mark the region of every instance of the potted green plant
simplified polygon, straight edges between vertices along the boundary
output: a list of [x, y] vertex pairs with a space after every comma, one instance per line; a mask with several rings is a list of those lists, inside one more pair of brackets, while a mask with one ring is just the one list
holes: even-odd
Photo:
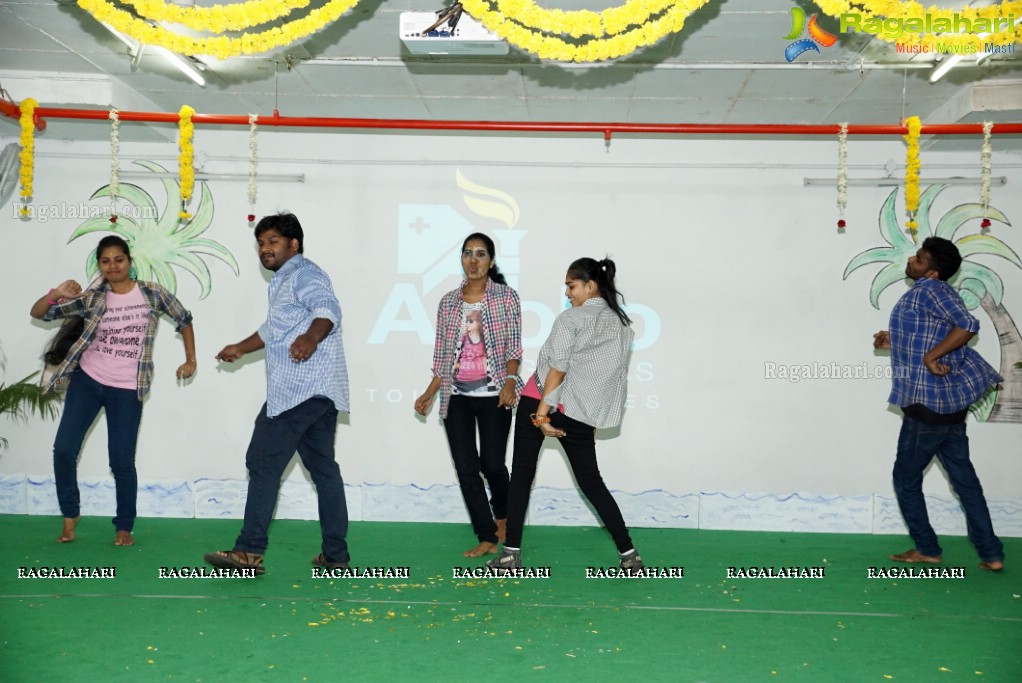
[[[34, 379], [39, 372], [35, 372], [12, 384], [6, 384], [0, 380], [0, 415], [16, 420], [23, 420], [34, 414], [53, 419], [57, 412], [57, 404], [62, 398], [61, 394], [54, 392], [44, 392]], [[0, 373], [6, 369], [6, 358], [0, 346]], [[8, 444], [8, 440], [0, 435], [0, 449], [5, 449]]]

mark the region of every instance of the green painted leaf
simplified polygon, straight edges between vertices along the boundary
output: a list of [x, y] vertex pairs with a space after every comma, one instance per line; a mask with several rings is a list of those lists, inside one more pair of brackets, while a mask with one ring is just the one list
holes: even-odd
[[856, 255], [848, 264], [843, 274], [843, 279], [847, 279], [850, 273], [863, 266], [875, 263], [892, 263], [900, 260], [896, 250], [890, 247], [875, 247]]
[[232, 253], [219, 243], [205, 238], [197, 238], [188, 243], [188, 251], [195, 253], [208, 255], [221, 260], [228, 264], [237, 276], [240, 272], [238, 264]]
[[199, 257], [187, 252], [180, 252], [171, 259], [170, 264], [181, 268], [195, 277], [201, 287], [200, 299], [206, 298], [211, 290], [211, 275], [209, 269]]
[[879, 299], [880, 293], [888, 287], [895, 283], [905, 280], [906, 278], [904, 265], [900, 263], [893, 263], [880, 270], [874, 278], [870, 291], [870, 300], [872, 305], [879, 310]]
[[964, 237], [958, 240], [956, 244], [963, 259], [977, 255], [991, 255], [1000, 257], [1008, 261], [1017, 267], [1022, 268], [1022, 261], [1014, 250], [1000, 239], [988, 234], [977, 234]]

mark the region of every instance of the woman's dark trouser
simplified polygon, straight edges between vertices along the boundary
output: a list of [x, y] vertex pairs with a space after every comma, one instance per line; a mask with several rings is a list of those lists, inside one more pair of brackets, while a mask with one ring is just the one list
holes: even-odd
[[[577, 484], [594, 508], [613, 538], [619, 552], [623, 553], [634, 548], [619, 508], [606, 486], [598, 469], [595, 450], [595, 428], [554, 411], [550, 416], [552, 425], [567, 432], [559, 440], [563, 446]], [[506, 546], [521, 547], [524, 520], [541, 449], [545, 438], [541, 431], [532, 425], [530, 416], [539, 406], [539, 400], [522, 396], [517, 411], [511, 480], [508, 497], [508, 516]]]
[[[506, 465], [506, 448], [511, 425], [512, 411], [499, 405], [499, 397], [474, 397], [451, 395], [447, 415], [443, 422], [458, 480], [474, 532], [480, 542], [497, 543], [495, 519], [504, 519], [507, 515], [507, 498], [509, 475]], [[485, 478], [490, 490], [489, 502], [481, 476]], [[477, 449], [476, 432], [478, 426], [479, 444]]]
[[118, 531], [132, 531], [136, 516], [137, 480], [135, 461], [137, 438], [143, 407], [136, 391], [102, 385], [80, 369], [73, 373], [65, 398], [62, 416], [55, 439], [53, 454], [56, 491], [62, 515], [68, 519], [80, 516], [80, 495], [77, 479], [77, 462], [85, 436], [101, 409], [106, 411], [109, 465], [114, 478], [116, 491], [116, 515], [112, 521]]

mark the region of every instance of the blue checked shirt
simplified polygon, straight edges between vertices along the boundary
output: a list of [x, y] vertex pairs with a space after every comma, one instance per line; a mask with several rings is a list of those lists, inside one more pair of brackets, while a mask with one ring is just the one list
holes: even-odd
[[932, 374], [923, 363], [924, 355], [939, 343], [956, 327], [974, 333], [980, 329], [979, 321], [969, 313], [957, 291], [947, 281], [920, 277], [893, 307], [890, 322], [891, 360], [894, 378], [889, 403], [901, 407], [919, 403], [937, 413], [948, 414], [966, 409], [993, 385], [1004, 380], [974, 349], [966, 344], [940, 358], [939, 362], [950, 367], [950, 372], [942, 377]]
[[[315, 396], [323, 396], [332, 400], [338, 411], [349, 411], [348, 378], [340, 328], [341, 310], [329, 276], [318, 266], [299, 253], [292, 257], [272, 276], [268, 290], [269, 308], [266, 322], [259, 328], [258, 333], [265, 346], [267, 385], [267, 416], [272, 418]], [[307, 332], [313, 320], [319, 318], [333, 322], [333, 329], [320, 343], [310, 358], [303, 362], [294, 362], [289, 355], [290, 347], [297, 337]]]

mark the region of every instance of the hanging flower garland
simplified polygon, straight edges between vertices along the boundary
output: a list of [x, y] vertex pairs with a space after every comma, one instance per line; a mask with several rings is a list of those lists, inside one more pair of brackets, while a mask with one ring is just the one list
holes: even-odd
[[559, 37], [546, 34], [544, 28], [523, 26], [513, 21], [506, 20], [500, 13], [491, 11], [487, 0], [463, 0], [464, 8], [488, 29], [519, 48], [532, 53], [541, 58], [559, 61], [592, 62], [618, 58], [655, 43], [668, 34], [679, 32], [684, 26], [684, 22], [691, 13], [709, 0], [678, 0], [664, 12], [662, 16], [637, 25], [632, 29], [607, 38], [597, 38], [581, 43], [569, 42]]
[[[625, 4], [598, 12], [587, 10], [574, 11], [550, 10], [537, 6], [533, 0], [497, 0], [498, 13], [506, 20], [549, 34], [562, 34], [577, 38], [589, 36], [596, 37], [619, 34], [626, 31], [629, 27], [644, 24], [654, 16], [661, 14], [674, 5], [678, 4], [677, 0], [628, 0]], [[475, 3], [462, 3], [466, 8]], [[490, 4], [484, 0], [481, 5]]]
[[986, 120], [983, 124], [983, 143], [981, 149], [981, 202], [983, 217], [981, 224], [981, 229], [989, 229], [991, 226], [991, 222], [988, 216], [990, 200], [991, 174], [992, 168], [991, 157], [992, 151], [990, 142], [991, 140], [991, 134], [994, 124]]
[[311, 0], [248, 0], [240, 3], [220, 4], [207, 7], [192, 6], [184, 7], [161, 0], [121, 0], [122, 4], [131, 5], [141, 17], [156, 22], [172, 22], [194, 30], [219, 34], [228, 31], [240, 31], [288, 16], [293, 10], [306, 8]]
[[986, 44], [1008, 45], [1022, 40], [1022, 24], [1005, 26], [1003, 22], [1010, 17], [1022, 17], [1022, 1], [1015, 0], [982, 7], [941, 8], [924, 6], [915, 1], [881, 0], [813, 0], [823, 13], [835, 18], [840, 18], [842, 14], [853, 13], [858, 14], [864, 22], [874, 21], [881, 25], [885, 19], [924, 21], [924, 17], [929, 17], [931, 27], [944, 20], [953, 28], [955, 15], [972, 23], [978, 19], [989, 20], [993, 27], [1004, 26], [1003, 30], [990, 32], [984, 38], [978, 33], [929, 33], [905, 31], [900, 36], [890, 37], [882, 31], [875, 34], [876, 38], [887, 42], [914, 45], [918, 44], [932, 48], [939, 42], [942, 46], [973, 47], [978, 51]]
[[24, 218], [31, 217], [28, 205], [32, 198], [33, 194], [34, 156], [34, 137], [35, 125], [34, 114], [39, 102], [32, 98], [25, 98], [20, 104], [20, 144], [21, 148], [19, 157], [20, 161], [20, 177], [22, 206], [19, 211], [20, 216]]
[[120, 32], [143, 44], [160, 46], [178, 54], [203, 55], [224, 59], [241, 55], [263, 53], [298, 41], [332, 23], [356, 5], [359, 0], [330, 0], [321, 7], [310, 11], [307, 16], [257, 33], [245, 33], [237, 37], [221, 36], [201, 38], [178, 34], [161, 26], [155, 26], [116, 7], [107, 0], [77, 0], [78, 5], [97, 20], [108, 24]]
[[847, 145], [848, 123], [839, 123], [838, 144], [838, 165], [837, 188], [837, 206], [839, 210], [839, 219], [837, 223], [839, 231], [843, 231], [846, 226], [844, 215], [847, 204]]
[[906, 121], [908, 133], [903, 136], [907, 144], [905, 178], [905, 202], [908, 219], [906, 227], [915, 239], [918, 224], [915, 218], [919, 203], [920, 191], [920, 179], [919, 174], [921, 165], [919, 154], [919, 140], [921, 128], [921, 119], [917, 116], [911, 116]]
[[255, 222], [255, 207], [257, 195], [257, 186], [256, 182], [258, 154], [256, 133], [257, 127], [258, 115], [250, 113], [249, 118], [250, 129], [249, 134], [249, 164], [248, 191], [249, 213], [247, 217], [249, 223]]
[[111, 207], [111, 214], [109, 219], [111, 223], [116, 223], [118, 218], [116, 204], [119, 193], [119, 116], [117, 108], [111, 108], [108, 118], [111, 122], [110, 144], [111, 150], [110, 183], [109, 182]]
[[181, 211], [178, 217], [183, 221], [191, 219], [191, 214], [187, 212], [187, 206], [192, 196], [194, 185], [194, 150], [193, 143], [194, 125], [192, 120], [195, 110], [187, 105], [182, 105], [179, 114], [179, 178], [181, 202]]

